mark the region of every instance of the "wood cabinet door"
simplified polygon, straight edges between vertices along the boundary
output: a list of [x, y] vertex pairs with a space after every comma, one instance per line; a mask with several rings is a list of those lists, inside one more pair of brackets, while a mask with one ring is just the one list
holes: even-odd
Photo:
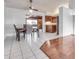
[[56, 24], [55, 26], [53, 25], [46, 25], [46, 32], [51, 32], [52, 33], [56, 32]]

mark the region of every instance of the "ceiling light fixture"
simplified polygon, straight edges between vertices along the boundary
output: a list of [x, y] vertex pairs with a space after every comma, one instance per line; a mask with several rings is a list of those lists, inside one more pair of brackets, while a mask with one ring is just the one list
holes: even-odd
[[31, 9], [28, 11], [31, 13], [34, 11]]

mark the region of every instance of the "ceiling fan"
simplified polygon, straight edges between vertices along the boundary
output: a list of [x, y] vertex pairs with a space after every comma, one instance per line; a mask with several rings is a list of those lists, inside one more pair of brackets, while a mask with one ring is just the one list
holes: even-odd
[[[37, 11], [43, 13], [47, 13], [45, 11], [37, 10], [39, 9], [34, 9], [32, 5], [33, 1], [34, 0], [29, 0], [30, 6], [27, 8], [31, 14], [33, 11]], [[26, 14], [26, 16], [29, 16], [29, 14]]]
[[33, 0], [29, 0], [30, 4], [30, 8], [29, 6], [30, 11], [34, 10], [35, 11], [40, 11], [36, 9], [33, 9], [32, 6]]
[[[40, 11], [36, 9], [33, 9], [32, 5], [33, 1], [33, 0], [29, 0], [30, 6], [26, 9], [31, 13], [34, 11]], [[26, 16], [30, 16], [29, 12], [28, 14], [27, 12]]]

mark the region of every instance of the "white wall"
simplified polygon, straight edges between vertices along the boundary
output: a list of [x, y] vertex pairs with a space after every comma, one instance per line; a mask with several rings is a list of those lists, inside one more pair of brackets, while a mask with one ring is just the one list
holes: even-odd
[[4, 20], [5, 18], [4, 23], [4, 36], [7, 37], [5, 36], [10, 36], [14, 34], [15, 33], [14, 29], [13, 24], [20, 24], [20, 25], [25, 23], [25, 10], [23, 10], [12, 8], [5, 7], [4, 12]]
[[63, 36], [63, 16], [62, 18], [63, 12], [63, 8], [59, 8], [59, 35]]
[[75, 9], [75, 0], [69, 0], [69, 8], [73, 9], [74, 11]]
[[46, 32], [46, 28], [45, 19], [45, 15], [42, 15], [42, 31], [45, 32]]
[[73, 16], [71, 14], [72, 10], [67, 8], [61, 7], [59, 10], [59, 34], [63, 36], [64, 36], [68, 35], [73, 34]]
[[5, 14], [5, 24], [23, 24], [25, 21], [24, 22], [25, 18], [25, 12], [26, 14], [25, 10], [18, 9], [5, 7], [4, 12], [5, 12], [4, 16]]

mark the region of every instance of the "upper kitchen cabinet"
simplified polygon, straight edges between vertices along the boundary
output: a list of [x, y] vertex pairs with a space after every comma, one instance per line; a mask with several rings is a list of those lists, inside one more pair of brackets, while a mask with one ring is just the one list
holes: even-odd
[[45, 16], [45, 20], [46, 22], [50, 21], [51, 22], [56, 23], [57, 19], [57, 16]]

